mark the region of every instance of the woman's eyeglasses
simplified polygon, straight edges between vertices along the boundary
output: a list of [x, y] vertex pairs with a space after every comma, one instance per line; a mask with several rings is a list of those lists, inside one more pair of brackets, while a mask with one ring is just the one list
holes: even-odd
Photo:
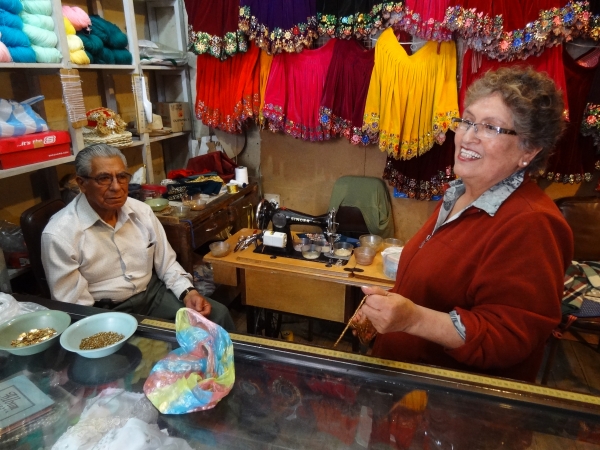
[[475, 123], [466, 119], [458, 118], [453, 118], [452, 121], [458, 124], [458, 129], [465, 132], [469, 130], [472, 126], [476, 135], [480, 137], [489, 138], [495, 138], [498, 134], [517, 135], [517, 132], [514, 130], [504, 128], [483, 123]]
[[116, 174], [113, 178], [113, 176], [109, 174], [101, 174], [95, 177], [87, 176], [81, 176], [81, 178], [90, 179], [95, 181], [99, 185], [104, 186], [108, 186], [112, 184], [114, 179], [116, 178], [117, 182], [122, 185], [129, 184], [129, 183], [133, 175], [125, 172]]

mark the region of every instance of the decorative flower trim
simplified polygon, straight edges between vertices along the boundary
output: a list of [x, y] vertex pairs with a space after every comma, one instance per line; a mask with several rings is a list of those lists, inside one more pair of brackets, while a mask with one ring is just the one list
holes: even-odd
[[452, 117], [459, 117], [458, 111], [455, 110], [444, 113], [438, 113], [433, 119], [433, 126], [431, 131], [415, 139], [400, 142], [399, 135], [378, 129], [380, 119], [378, 114], [374, 113], [364, 115], [362, 130], [369, 138], [372, 143], [378, 142], [376, 136], [379, 132], [379, 150], [385, 151], [396, 159], [408, 160], [418, 156], [422, 155], [431, 149], [435, 143], [442, 144], [445, 140], [445, 133], [450, 129], [455, 130], [456, 126], [452, 122]]
[[369, 13], [358, 13], [347, 16], [338, 17], [334, 15], [328, 15], [320, 13], [317, 14], [318, 31], [319, 35], [327, 35], [331, 37], [342, 38], [348, 39], [354, 37], [358, 39], [364, 38], [386, 27], [386, 23], [394, 13], [402, 12], [403, 6], [402, 2], [385, 2], [374, 5]]
[[213, 128], [216, 128], [232, 134], [240, 134], [243, 132], [247, 119], [256, 119], [258, 116], [259, 104], [259, 94], [247, 95], [239, 102], [234, 106], [234, 114], [230, 115], [224, 115], [219, 108], [211, 109], [202, 101], [197, 102], [195, 113], [197, 119], [201, 120], [203, 124]]
[[351, 122], [333, 114], [330, 108], [320, 107], [319, 120], [324, 130], [328, 131], [331, 137], [345, 137], [352, 145], [367, 145], [372, 143], [368, 134], [362, 131], [361, 127], [353, 127]]
[[392, 162], [388, 160], [382, 178], [388, 181], [388, 184], [393, 187], [398, 191], [404, 194], [407, 198], [425, 201], [436, 200], [442, 197], [448, 186], [448, 183], [455, 178], [453, 171], [451, 166], [447, 166], [444, 171], [440, 171], [429, 180], [418, 180], [414, 178], [409, 178], [394, 168]]
[[263, 108], [262, 113], [267, 123], [269, 130], [273, 132], [283, 132], [295, 138], [307, 141], [316, 142], [330, 139], [331, 135], [328, 129], [325, 129], [321, 126], [313, 128], [300, 124], [291, 120], [287, 119], [283, 113], [283, 109], [280, 105], [265, 104]]
[[439, 42], [452, 40], [452, 31], [447, 28], [444, 22], [435, 21], [433, 18], [422, 18], [420, 14], [416, 13], [412, 10], [404, 9], [405, 10], [395, 11], [390, 20], [389, 24], [396, 32], [400, 30], [404, 31], [413, 36], [430, 41], [435, 41]]
[[556, 183], [570, 184], [572, 185], [576, 183], [578, 184], [582, 182], [590, 182], [592, 179], [592, 174], [588, 172], [583, 173], [571, 174], [564, 174], [551, 172], [547, 172], [542, 176], [549, 181]]
[[190, 51], [199, 55], [208, 54], [220, 59], [224, 60], [238, 53], [246, 52], [248, 49], [248, 39], [243, 31], [238, 29], [236, 32], [228, 32], [222, 37], [211, 35], [205, 32], [194, 32], [191, 26], [188, 27], [189, 33]]
[[581, 134], [585, 136], [591, 136], [593, 139], [595, 147], [600, 147], [600, 105], [596, 104], [588, 103], [585, 109], [583, 118], [581, 125]]
[[259, 23], [257, 18], [251, 14], [250, 6], [240, 6], [239, 17], [239, 30], [247, 34], [250, 40], [254, 40], [257, 46], [271, 55], [284, 51], [292, 53], [295, 52], [300, 52], [305, 48], [310, 48], [312, 44], [319, 36], [317, 30], [317, 20], [315, 16], [309, 17], [306, 23], [299, 23], [290, 29], [284, 30], [280, 28], [275, 28], [271, 31], [263, 24]]
[[593, 16], [589, 10], [589, 3], [585, 1], [570, 2], [563, 7], [540, 11], [539, 19], [529, 23], [524, 29], [510, 30], [504, 30], [502, 15], [491, 17], [480, 12], [475, 9], [466, 9], [460, 6], [451, 7], [447, 9], [443, 25], [450, 30], [454, 31], [465, 40], [468, 47], [474, 50], [483, 52], [491, 59], [511, 61], [515, 59], [525, 59], [530, 56], [541, 54], [546, 47], [551, 47], [569, 41], [578, 36], [584, 36], [600, 39], [600, 17]]

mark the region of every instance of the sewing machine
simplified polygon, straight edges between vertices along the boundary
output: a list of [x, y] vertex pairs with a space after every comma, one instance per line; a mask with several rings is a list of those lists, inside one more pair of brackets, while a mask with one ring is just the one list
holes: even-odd
[[[290, 254], [294, 252], [293, 241], [290, 228], [291, 225], [311, 225], [320, 227], [327, 238], [331, 241], [337, 229], [338, 223], [335, 223], [336, 209], [332, 208], [329, 212], [319, 216], [314, 216], [293, 210], [281, 207], [279, 208], [271, 202], [263, 199], [259, 203], [257, 207], [256, 214], [257, 226], [263, 230], [267, 230], [269, 223], [273, 225], [273, 232], [278, 233], [285, 233], [286, 237], [285, 242], [279, 241], [282, 245], [265, 244], [286, 249], [286, 253]], [[277, 242], [272, 240], [271, 242]]]

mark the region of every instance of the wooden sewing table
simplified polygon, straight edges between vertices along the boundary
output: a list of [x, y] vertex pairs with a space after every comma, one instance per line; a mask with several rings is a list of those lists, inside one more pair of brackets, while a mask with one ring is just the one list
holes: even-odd
[[[369, 266], [358, 266], [353, 254], [345, 266], [326, 267], [324, 263], [278, 256], [274, 258], [269, 255], [254, 252], [254, 244], [241, 251], [233, 252], [240, 236], [251, 236], [255, 230], [242, 229], [228, 239], [231, 251], [227, 256], [218, 258], [208, 254], [203, 259], [213, 265], [215, 283], [239, 287], [244, 305], [343, 323], [347, 322], [355, 310], [355, 306], [362, 296], [361, 290], [352, 288], [371, 284], [388, 290], [394, 285], [393, 281], [383, 275], [383, 262], [380, 252], [376, 256], [374, 262]], [[254, 332], [249, 323], [248, 332]], [[357, 273], [355, 269], [363, 269]]]

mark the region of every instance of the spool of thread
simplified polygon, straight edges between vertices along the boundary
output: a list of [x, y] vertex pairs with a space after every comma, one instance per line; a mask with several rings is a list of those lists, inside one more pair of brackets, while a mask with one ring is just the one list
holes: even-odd
[[237, 167], [239, 168], [235, 168], [235, 180], [239, 183], [237, 184], [241, 184], [245, 183], [248, 184], [248, 171], [247, 167], [241, 166]]
[[283, 339], [287, 341], [293, 342], [294, 340], [294, 335], [292, 331], [290, 330], [282, 330], [281, 333]]
[[227, 184], [226, 187], [227, 187], [227, 191], [229, 194], [233, 194], [238, 192], [238, 185], [234, 184]]

